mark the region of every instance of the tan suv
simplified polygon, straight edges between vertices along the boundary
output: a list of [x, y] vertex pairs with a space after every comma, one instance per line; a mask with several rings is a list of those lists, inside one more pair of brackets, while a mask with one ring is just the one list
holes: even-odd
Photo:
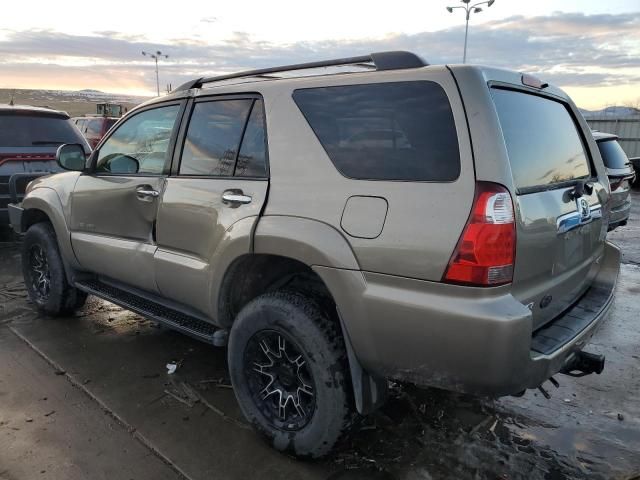
[[43, 311], [56, 316], [78, 308], [91, 293], [213, 344], [228, 345], [228, 364], [237, 399], [248, 420], [277, 448], [303, 456], [325, 455], [359, 414], [371, 413], [384, 399], [389, 378], [480, 395], [517, 394], [540, 385], [558, 372], [579, 375], [603, 370], [604, 357], [581, 352], [610, 308], [619, 268], [619, 250], [605, 241], [609, 211], [609, 185], [597, 145], [574, 104], [562, 91], [521, 73], [464, 65], [429, 65], [408, 52], [386, 52], [366, 56], [259, 70], [189, 82], [167, 96], [153, 100], [133, 110], [101, 141], [87, 163], [80, 146], [64, 145], [57, 154], [60, 165], [72, 171], [33, 181], [23, 202], [10, 208], [14, 229], [25, 233], [23, 251], [24, 276], [32, 300]]

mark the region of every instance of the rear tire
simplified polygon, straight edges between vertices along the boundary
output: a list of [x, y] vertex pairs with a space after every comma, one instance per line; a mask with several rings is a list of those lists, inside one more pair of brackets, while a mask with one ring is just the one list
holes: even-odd
[[22, 266], [25, 285], [30, 298], [37, 308], [48, 315], [57, 316], [69, 314], [83, 306], [87, 298], [87, 294], [71, 286], [67, 280], [63, 262], [59, 251], [55, 233], [51, 224], [47, 222], [41, 222], [30, 226], [24, 237], [22, 248]]
[[321, 307], [314, 299], [295, 292], [278, 291], [260, 295], [244, 307], [238, 315], [230, 333], [228, 355], [230, 374], [236, 396], [244, 415], [274, 448], [299, 456], [316, 458], [327, 454], [349, 427], [353, 418], [351, 387], [346, 353], [340, 327]]

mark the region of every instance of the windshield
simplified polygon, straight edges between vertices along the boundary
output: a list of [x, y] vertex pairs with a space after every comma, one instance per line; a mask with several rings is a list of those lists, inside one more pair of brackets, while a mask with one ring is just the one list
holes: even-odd
[[86, 145], [85, 141], [81, 135], [69, 119], [45, 116], [17, 115], [0, 115], [0, 124], [3, 126], [0, 129], [0, 147], [7, 147], [57, 146], [65, 143]]
[[519, 190], [545, 188], [555, 184], [577, 179], [590, 177], [589, 163], [584, 147], [573, 120], [565, 105], [557, 101], [522, 92], [493, 88], [492, 95], [501, 125], [515, 183]]
[[618, 169], [627, 168], [629, 164], [629, 161], [624, 151], [620, 145], [616, 140], [610, 140], [598, 142], [598, 146], [604, 163], [607, 168]]

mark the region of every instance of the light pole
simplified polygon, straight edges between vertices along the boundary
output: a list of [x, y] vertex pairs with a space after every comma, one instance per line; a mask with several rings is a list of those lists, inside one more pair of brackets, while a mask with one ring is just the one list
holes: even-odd
[[150, 53], [148, 52], [142, 51], [142, 55], [144, 56], [148, 56], [155, 60], [156, 84], [157, 82], [157, 95], [160, 96], [159, 83], [158, 60], [160, 57], [169, 58], [169, 56], [164, 54], [160, 51], [159, 50], [154, 53]]
[[488, 8], [494, 4], [495, 0], [491, 0], [479, 2], [469, 6], [471, 0], [460, 0], [465, 5], [461, 6], [447, 7], [446, 8], [449, 13], [452, 13], [454, 9], [461, 9], [465, 10], [466, 18], [465, 32], [464, 47], [463, 60], [463, 64], [466, 63], [467, 44], [468, 30], [469, 21], [471, 13], [478, 13], [482, 12], [482, 8], [478, 6], [486, 4]]

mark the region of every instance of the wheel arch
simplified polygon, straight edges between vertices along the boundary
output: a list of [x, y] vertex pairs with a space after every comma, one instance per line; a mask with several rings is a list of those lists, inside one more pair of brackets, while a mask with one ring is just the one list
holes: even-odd
[[54, 230], [59, 248], [66, 267], [79, 268], [71, 243], [71, 236], [66, 222], [62, 204], [56, 191], [50, 188], [38, 188], [31, 191], [21, 204], [24, 210], [21, 221], [21, 231], [24, 232], [32, 225], [42, 221], [46, 221], [50, 222]]
[[344, 237], [332, 227], [321, 222], [293, 217], [262, 217], [255, 231], [253, 253], [237, 257], [227, 268], [220, 284], [217, 301], [217, 321], [224, 328], [231, 328], [235, 317], [242, 307], [261, 294], [278, 289], [288, 288], [312, 295], [321, 300], [328, 313], [338, 324], [346, 346], [356, 408], [362, 414], [370, 413], [386, 399], [386, 380], [370, 374], [361, 366], [350, 340], [346, 327], [338, 313], [336, 298], [332, 291], [341, 286], [327, 283], [314, 267], [318, 266], [359, 271], [359, 266], [350, 246]]

